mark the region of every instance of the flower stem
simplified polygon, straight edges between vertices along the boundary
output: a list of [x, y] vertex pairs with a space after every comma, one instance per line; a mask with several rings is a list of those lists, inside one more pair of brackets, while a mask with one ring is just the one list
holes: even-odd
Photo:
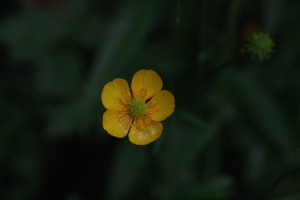
[[229, 67], [233, 64], [237, 62], [243, 58], [241, 55], [238, 54], [236, 55], [230, 59], [216, 67], [215, 66], [212, 70], [206, 69], [204, 73], [206, 75], [203, 78], [202, 83], [205, 85], [209, 85], [206, 83], [214, 81], [215, 79], [217, 74], [223, 70]]
[[[269, 190], [267, 193], [268, 196], [268, 193], [271, 197], [273, 195], [269, 193], [273, 193], [274, 191], [283, 180], [289, 176], [290, 176], [298, 172], [300, 172], [300, 166], [299, 166], [295, 168], [286, 172], [280, 176], [274, 181]], [[288, 193], [284, 193], [286, 194], [290, 194], [292, 192], [286, 192]], [[292, 191], [294, 192], [297, 191], [295, 192], [299, 192], [299, 190], [294, 190], [296, 191]]]

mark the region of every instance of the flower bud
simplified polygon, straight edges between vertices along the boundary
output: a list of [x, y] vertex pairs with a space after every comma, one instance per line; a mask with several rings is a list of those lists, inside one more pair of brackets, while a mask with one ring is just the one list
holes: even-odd
[[259, 32], [257, 33], [253, 33], [248, 39], [248, 41], [245, 47], [246, 47], [246, 51], [250, 53], [251, 54], [253, 59], [258, 59], [259, 61], [263, 61], [269, 59], [272, 52], [273, 52], [273, 48], [274, 44], [273, 41], [267, 33]]

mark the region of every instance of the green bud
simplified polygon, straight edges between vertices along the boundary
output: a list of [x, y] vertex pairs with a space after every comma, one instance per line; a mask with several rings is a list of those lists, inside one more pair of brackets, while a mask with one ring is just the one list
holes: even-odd
[[272, 52], [273, 52], [273, 48], [274, 44], [272, 40], [269, 35], [265, 33], [260, 32], [258, 33], [253, 33], [248, 40], [248, 42], [246, 45], [246, 51], [252, 54], [252, 58], [254, 59], [258, 59], [259, 61], [263, 61], [269, 59]]

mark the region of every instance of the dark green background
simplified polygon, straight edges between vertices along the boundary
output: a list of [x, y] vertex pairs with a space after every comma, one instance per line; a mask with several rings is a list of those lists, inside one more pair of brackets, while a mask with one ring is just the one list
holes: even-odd
[[[67, 200], [120, 199], [261, 199], [300, 200], [300, 43], [300, 0], [264, 0], [260, 1], [224, 0], [135, 0], [127, 1], [115, 0], [109, 1], [89, 0], [22, 0], [2, 2], [0, 16], [0, 93], [1, 97], [0, 156], [0, 200], [60, 199]], [[153, 69], [161, 75], [165, 89], [170, 90], [176, 97], [176, 109], [173, 115], [164, 122], [163, 134], [158, 140], [148, 146], [137, 146], [130, 143], [127, 138], [119, 139], [112, 137], [103, 130], [101, 122], [104, 109], [99, 97], [104, 84], [116, 78], [124, 78], [130, 81], [133, 74], [140, 69]], [[245, 31], [254, 25], [272, 37], [275, 45], [271, 58], [264, 63], [252, 60], [250, 55], [240, 53], [245, 41]]]

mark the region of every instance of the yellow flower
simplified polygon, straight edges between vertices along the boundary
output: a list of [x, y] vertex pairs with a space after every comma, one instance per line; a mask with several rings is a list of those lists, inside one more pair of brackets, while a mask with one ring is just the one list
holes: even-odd
[[173, 94], [166, 90], [161, 90], [163, 85], [161, 78], [154, 70], [140, 70], [134, 74], [131, 84], [132, 93], [130, 90], [126, 80], [118, 78], [106, 84], [102, 91], [101, 97], [103, 105], [107, 109], [104, 114], [102, 123], [105, 130], [111, 135], [119, 138], [123, 138], [128, 134], [131, 142], [137, 145], [145, 145], [154, 141], [159, 138], [162, 132], [163, 126], [161, 122], [171, 115], [174, 111], [175, 105], [175, 100]]

